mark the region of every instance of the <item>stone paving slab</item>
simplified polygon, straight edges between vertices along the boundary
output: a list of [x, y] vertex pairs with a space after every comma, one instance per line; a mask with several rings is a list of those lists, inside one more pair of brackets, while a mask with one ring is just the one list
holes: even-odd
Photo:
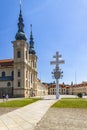
[[41, 119], [43, 116], [47, 111], [51, 105], [57, 101], [56, 99], [54, 100], [41, 100], [31, 104], [19, 109], [13, 111], [6, 114], [0, 116], [0, 130], [34, 130], [34, 129], [36, 125]]

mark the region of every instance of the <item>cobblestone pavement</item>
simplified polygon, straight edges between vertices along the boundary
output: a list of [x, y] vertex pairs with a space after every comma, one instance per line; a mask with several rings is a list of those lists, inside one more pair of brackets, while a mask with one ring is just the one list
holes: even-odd
[[50, 108], [41, 120], [37, 125], [35, 128], [35, 130], [87, 130], [87, 109], [83, 109], [69, 108]]

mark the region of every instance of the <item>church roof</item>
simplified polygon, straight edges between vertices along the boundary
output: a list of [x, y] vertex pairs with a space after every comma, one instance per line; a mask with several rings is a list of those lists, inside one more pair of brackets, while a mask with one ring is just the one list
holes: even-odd
[[0, 60], [0, 67], [13, 67], [14, 65], [14, 60], [12, 59], [3, 59], [5, 60]]

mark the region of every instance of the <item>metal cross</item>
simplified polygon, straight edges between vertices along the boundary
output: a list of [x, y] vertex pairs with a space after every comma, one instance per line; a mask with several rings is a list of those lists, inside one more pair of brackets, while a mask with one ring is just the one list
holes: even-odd
[[59, 80], [61, 73], [59, 69], [59, 64], [64, 64], [64, 60], [62, 60], [58, 59], [62, 57], [63, 56], [58, 53], [60, 52], [56, 52], [56, 53], [57, 54], [52, 57], [57, 59], [55, 61], [51, 61], [50, 64], [52, 65], [56, 65], [55, 69], [54, 76], [56, 80], [56, 99], [60, 98], [59, 97]]

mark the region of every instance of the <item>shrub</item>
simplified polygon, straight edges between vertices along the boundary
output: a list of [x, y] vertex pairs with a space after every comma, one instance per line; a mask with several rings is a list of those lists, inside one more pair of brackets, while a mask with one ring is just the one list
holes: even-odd
[[82, 93], [78, 93], [77, 96], [80, 98], [82, 98], [83, 94]]

